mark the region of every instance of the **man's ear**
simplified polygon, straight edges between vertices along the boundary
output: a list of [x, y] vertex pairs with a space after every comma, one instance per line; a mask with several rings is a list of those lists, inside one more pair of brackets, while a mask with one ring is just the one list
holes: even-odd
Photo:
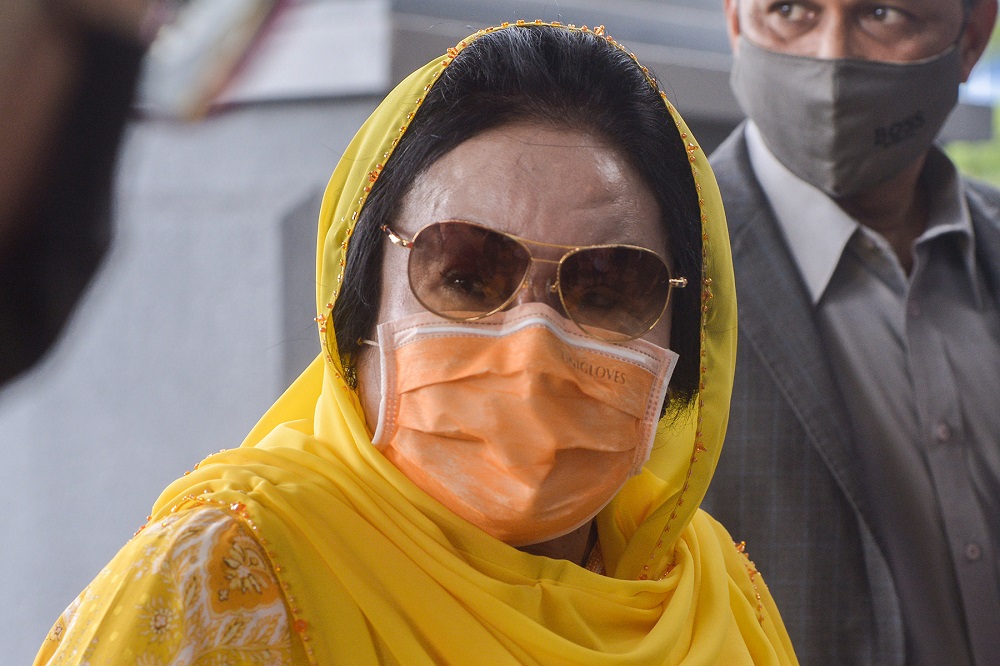
[[[738, 40], [741, 30], [740, 31], [738, 0], [723, 0], [725, 17], [726, 18], [727, 30], [731, 47], [734, 54], [738, 51]], [[989, 0], [995, 5], [996, 0]], [[981, 0], [983, 3], [987, 0]]]
[[[996, 20], [998, 8], [998, 0], [974, 0], [967, 23], [958, 45], [961, 53], [962, 75], [962, 82], [967, 81], [973, 67], [977, 63], [989, 42]], [[731, 1], [735, 5], [735, 0], [725, 0], [727, 8]]]

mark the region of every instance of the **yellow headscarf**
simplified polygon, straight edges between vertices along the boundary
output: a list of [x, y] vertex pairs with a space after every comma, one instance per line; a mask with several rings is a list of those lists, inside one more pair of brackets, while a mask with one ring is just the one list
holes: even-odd
[[317, 320], [324, 351], [257, 424], [241, 448], [216, 454], [166, 490], [155, 506], [153, 520], [197, 503], [224, 506], [252, 529], [271, 558], [310, 659], [319, 664], [405, 663], [670, 664], [795, 663], [791, 646], [765, 585], [724, 529], [698, 509], [720, 453], [727, 423], [736, 347], [735, 291], [727, 231], [720, 196], [706, 157], [674, 108], [663, 98], [684, 139], [701, 199], [704, 249], [701, 386], [696, 400], [682, 419], [662, 424], [646, 470], [628, 482], [599, 517], [599, 534], [609, 576], [598, 575], [570, 562], [533, 556], [503, 544], [443, 508], [410, 482], [373, 447], [357, 395], [345, 381], [329, 317], [343, 278], [347, 246], [369, 191], [436, 78], [469, 42], [493, 30], [532, 29], [521, 22], [479, 32], [407, 78], [389, 94], [353, 139], [330, 180], [320, 215], [317, 269]]

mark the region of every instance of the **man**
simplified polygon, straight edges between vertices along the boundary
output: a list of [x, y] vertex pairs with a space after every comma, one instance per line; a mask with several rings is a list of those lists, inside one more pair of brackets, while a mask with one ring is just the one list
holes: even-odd
[[985, 48], [996, 18], [998, 0], [724, 0], [734, 55], [733, 88], [749, 119], [712, 156], [731, 227], [740, 312], [740, 346], [727, 447], [704, 507], [747, 543], [773, 591], [803, 664], [1000, 664], [1000, 592], [997, 549], [1000, 539], [1000, 191], [963, 179], [932, 141], [957, 100], [957, 91]]

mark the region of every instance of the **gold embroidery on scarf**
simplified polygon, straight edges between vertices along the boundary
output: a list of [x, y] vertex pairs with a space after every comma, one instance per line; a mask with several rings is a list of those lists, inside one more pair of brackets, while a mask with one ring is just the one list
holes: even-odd
[[739, 544], [733, 543], [737, 551], [744, 557], [746, 570], [756, 598], [756, 616], [760, 625], [764, 625], [764, 617], [762, 597], [756, 581], [756, 577], [760, 575], [753, 562], [749, 559], [749, 555], [745, 552], [746, 542], [742, 540]]

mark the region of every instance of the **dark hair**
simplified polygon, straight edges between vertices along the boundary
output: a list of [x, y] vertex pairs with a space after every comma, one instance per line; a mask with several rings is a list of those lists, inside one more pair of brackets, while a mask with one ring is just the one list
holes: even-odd
[[334, 330], [345, 367], [350, 367], [363, 338], [372, 337], [381, 295], [381, 270], [385, 239], [378, 227], [394, 222], [403, 198], [418, 175], [459, 144], [489, 129], [518, 121], [533, 121], [557, 127], [592, 131], [606, 139], [637, 169], [657, 200], [662, 214], [675, 273], [689, 278], [689, 287], [674, 290], [671, 348], [681, 356], [671, 382], [671, 399], [687, 404], [698, 390], [700, 359], [701, 218], [696, 189], [684, 143], [664, 103], [639, 66], [629, 55], [599, 35], [544, 26], [529, 26], [498, 30], [478, 37], [460, 52], [433, 86], [373, 188], [362, 211], [348, 251], [344, 284], [333, 311]]

